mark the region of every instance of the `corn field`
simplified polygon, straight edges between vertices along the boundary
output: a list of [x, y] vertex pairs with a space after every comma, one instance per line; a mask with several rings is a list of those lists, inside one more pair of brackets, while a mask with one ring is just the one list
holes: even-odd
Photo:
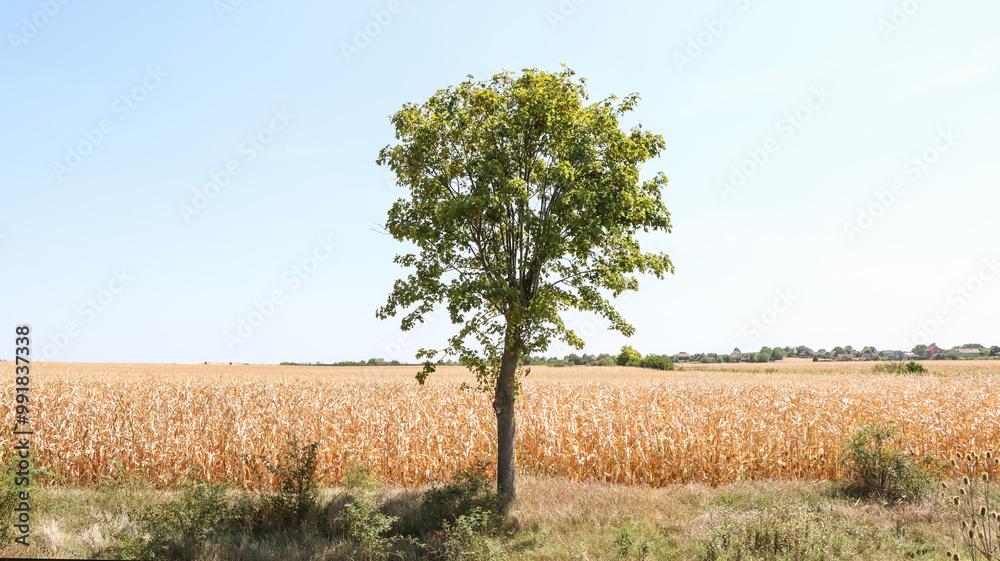
[[[286, 367], [272, 366], [43, 364], [32, 364], [31, 417], [38, 466], [54, 472], [51, 482], [88, 485], [140, 476], [162, 488], [193, 478], [218, 481], [225, 477], [251, 488], [275, 488], [278, 479], [264, 467], [281, 459], [289, 433], [305, 443], [318, 442], [319, 476], [325, 484], [338, 484], [350, 463], [362, 463], [386, 486], [411, 486], [446, 477], [481, 460], [494, 466], [496, 429], [490, 396], [459, 390], [459, 383], [473, 378], [461, 367], [442, 368], [420, 387], [412, 377], [420, 367]], [[573, 479], [659, 486], [684, 482], [716, 484], [749, 479], [778, 478], [839, 479], [844, 468], [838, 464], [843, 438], [866, 420], [895, 420], [901, 429], [900, 446], [916, 455], [933, 454], [945, 459], [963, 452], [1000, 449], [999, 361], [932, 364], [938, 375], [894, 376], [867, 374], [856, 366], [780, 366], [761, 371], [743, 364], [726, 369], [656, 373], [640, 369], [588, 367], [560, 368], [532, 367], [517, 408], [517, 462], [521, 473], [551, 474]], [[13, 387], [0, 405], [7, 427], [14, 427]], [[11, 429], [0, 440], [6, 460], [14, 451]]]

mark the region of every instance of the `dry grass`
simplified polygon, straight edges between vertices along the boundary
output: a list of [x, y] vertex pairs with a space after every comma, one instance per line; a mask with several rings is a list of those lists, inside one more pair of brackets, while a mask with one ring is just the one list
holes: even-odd
[[[461, 392], [456, 386], [472, 376], [460, 367], [443, 368], [422, 388], [412, 379], [419, 367], [314, 367], [41, 363], [33, 365], [33, 418], [40, 464], [54, 471], [62, 482], [88, 484], [142, 474], [157, 486], [173, 486], [187, 476], [217, 480], [228, 477], [253, 488], [272, 488], [277, 482], [256, 457], [277, 461], [288, 433], [295, 432], [301, 440], [319, 442], [320, 473], [325, 484], [339, 483], [350, 460], [364, 462], [384, 484], [410, 486], [453, 474], [495, 454], [495, 422], [487, 395]], [[518, 463], [522, 471], [563, 475], [573, 480], [664, 486], [675, 482], [717, 484], [752, 479], [836, 479], [841, 475], [836, 463], [841, 440], [860, 420], [895, 419], [903, 429], [902, 443], [909, 451], [951, 457], [957, 451], [996, 449], [1000, 443], [999, 361], [927, 362], [939, 376], [888, 376], [871, 374], [872, 363], [815, 363], [790, 359], [774, 364], [687, 365], [679, 372], [593, 367], [556, 368], [532, 367], [518, 408]], [[0, 404], [0, 415], [8, 427], [13, 425], [12, 388]], [[9, 432], [0, 439], [6, 458], [13, 450]]]
[[[707, 559], [706, 543], [725, 544], [719, 559], [863, 559], [875, 561], [940, 558], [953, 544], [948, 530], [957, 526], [947, 493], [931, 493], [920, 503], [895, 506], [842, 500], [824, 483], [775, 480], [726, 484], [715, 487], [699, 484], [672, 485], [660, 488], [608, 484], [524, 475], [519, 478], [519, 496], [503, 533], [496, 541], [508, 552], [510, 561], [604, 559]], [[121, 533], [131, 536], [148, 535], [149, 528], [137, 523], [141, 511], [182, 498], [179, 490], [157, 491], [144, 486], [112, 486], [95, 488], [51, 487], [38, 497], [32, 520], [34, 534], [29, 548], [16, 544], [0, 551], [1, 558], [113, 558], [115, 546], [122, 546]], [[189, 552], [196, 561], [293, 559], [353, 560], [365, 557], [338, 538], [329, 539], [302, 529], [287, 533], [238, 533], [217, 535]], [[413, 517], [426, 487], [384, 489], [368, 495], [384, 514]], [[786, 548], [780, 556], [758, 541], [763, 528]], [[319, 503], [326, 505], [343, 500], [343, 488], [324, 488]], [[618, 539], [626, 529], [635, 542], [630, 555], [622, 556]], [[230, 504], [255, 497], [255, 493], [229, 489]], [[787, 550], [794, 544], [811, 555], [795, 557]], [[642, 542], [650, 546], [649, 555], [640, 554]]]

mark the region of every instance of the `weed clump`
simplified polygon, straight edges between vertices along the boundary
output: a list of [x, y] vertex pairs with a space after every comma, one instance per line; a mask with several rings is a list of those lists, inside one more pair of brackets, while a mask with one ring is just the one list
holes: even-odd
[[[37, 452], [32, 448], [28, 454], [28, 458], [23, 458], [17, 453], [11, 455], [0, 473], [0, 549], [9, 546], [20, 533], [14, 529], [16, 509], [22, 503], [20, 493], [25, 492], [33, 493], [41, 489], [37, 479], [41, 476], [53, 477], [50, 471], [37, 467]], [[18, 485], [18, 477], [24, 478], [24, 470], [17, 464], [26, 459], [31, 467], [27, 469], [28, 477], [28, 484]]]
[[456, 474], [448, 484], [432, 486], [423, 494], [421, 506], [416, 513], [400, 522], [398, 530], [402, 535], [425, 536], [444, 529], [446, 524], [454, 525], [460, 517], [474, 514], [477, 510], [484, 519], [484, 525], [490, 529], [498, 528], [501, 521], [499, 494], [493, 491], [487, 478], [485, 465], [481, 463], [472, 469]]
[[[960, 526], [959, 534], [961, 546], [957, 548], [962, 550], [974, 561], [981, 559], [1000, 559], [1000, 501], [995, 490], [990, 489], [1000, 470], [1000, 458], [995, 457], [991, 450], [982, 454], [970, 452], [964, 456], [960, 453], [956, 453], [956, 458], [950, 461], [957, 474], [965, 471], [958, 485], [958, 494], [951, 498]], [[951, 559], [958, 560], [962, 558], [958, 553], [949, 551], [946, 555]], [[948, 484], [942, 484], [947, 490]]]
[[107, 550], [111, 557], [123, 559], [192, 559], [198, 557], [206, 542], [216, 537], [239, 532], [264, 532], [305, 527], [307, 522], [322, 523], [322, 515], [318, 502], [319, 483], [316, 478], [318, 443], [301, 446], [296, 437], [290, 436], [283, 460], [274, 465], [267, 464], [268, 470], [280, 477], [279, 492], [252, 499], [245, 498], [235, 502], [226, 499], [228, 483], [210, 484], [206, 482], [190, 483], [182, 487], [180, 496], [170, 501], [146, 507], [137, 517], [144, 531], [136, 535], [123, 532], [118, 536], [118, 543]]
[[364, 557], [369, 558], [377, 557], [379, 552], [385, 552], [393, 540], [386, 536], [390, 531], [397, 518], [379, 513], [375, 505], [365, 497], [360, 495], [349, 495], [346, 502], [332, 521], [333, 534], [342, 538], [357, 546]]
[[877, 364], [873, 367], [873, 373], [902, 374], [925, 373], [929, 372], [924, 365], [912, 360], [906, 363], [900, 362], [889, 362]]
[[318, 443], [301, 446], [293, 434], [288, 438], [286, 460], [274, 465], [268, 464], [268, 470], [279, 477], [281, 481], [280, 491], [274, 496], [270, 498], [268, 506], [271, 514], [281, 520], [286, 520], [294, 525], [300, 525], [309, 517], [318, 511], [318, 501], [319, 483], [316, 477], [318, 462], [317, 452]]
[[912, 460], [894, 444], [900, 429], [891, 421], [874, 421], [857, 429], [845, 444], [850, 479], [844, 490], [848, 496], [869, 499], [877, 499], [887, 503], [917, 500], [922, 497], [930, 483], [930, 476], [925, 468], [933, 465], [936, 458], [928, 455], [918, 461]]
[[375, 491], [382, 487], [378, 479], [371, 475], [367, 466], [358, 462], [352, 462], [347, 465], [341, 483], [348, 489], [352, 489], [370, 491]]

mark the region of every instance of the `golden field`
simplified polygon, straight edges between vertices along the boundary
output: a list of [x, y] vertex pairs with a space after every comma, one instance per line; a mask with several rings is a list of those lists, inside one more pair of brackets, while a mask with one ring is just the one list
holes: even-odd
[[[444, 478], [481, 460], [495, 462], [495, 421], [488, 396], [459, 390], [459, 384], [473, 377], [462, 367], [443, 367], [420, 387], [413, 377], [420, 367], [353, 367], [36, 363], [32, 365], [31, 418], [39, 465], [56, 473], [55, 482], [91, 485], [113, 478], [143, 476], [158, 486], [173, 486], [188, 476], [218, 481], [225, 476], [253, 488], [272, 488], [277, 481], [256, 458], [278, 459], [290, 432], [306, 442], [318, 442], [321, 480], [338, 484], [350, 462], [362, 462], [387, 486], [412, 486], [433, 478]], [[521, 471], [565, 476], [572, 479], [662, 486], [679, 482], [721, 483], [752, 479], [836, 479], [842, 474], [837, 462], [842, 436], [852, 433], [858, 421], [896, 419], [904, 431], [900, 443], [912, 453], [939, 455], [1000, 448], [1000, 361], [926, 361], [932, 375], [900, 376], [871, 374], [873, 363], [820, 363], [788, 358], [778, 363], [683, 365], [680, 371], [662, 372], [629, 368], [578, 367], [566, 368], [531, 367], [518, 406], [517, 462]], [[9, 385], [0, 407], [7, 428], [14, 426], [14, 390]], [[7, 429], [0, 440], [6, 459], [13, 451], [12, 433]]]

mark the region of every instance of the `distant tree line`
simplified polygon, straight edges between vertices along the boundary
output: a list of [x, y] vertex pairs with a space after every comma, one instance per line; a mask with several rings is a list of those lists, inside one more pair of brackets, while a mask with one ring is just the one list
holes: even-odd
[[[872, 360], [890, 360], [885, 356], [880, 356], [880, 351], [873, 346], [866, 346], [858, 351], [849, 345], [813, 351], [806, 345], [769, 348], [765, 346], [756, 352], [740, 353], [696, 353], [683, 357], [682, 361], [702, 363], [720, 363], [743, 362], [761, 363], [779, 361], [787, 357], [804, 357], [816, 360], [836, 360], [842, 355], [850, 355], [857, 358], [869, 354]], [[568, 354], [564, 358], [523, 356], [518, 363], [523, 366], [539, 365], [556, 367], [579, 366], [630, 366], [673, 371], [677, 356], [651, 354], [644, 356], [632, 347], [625, 345], [618, 355], [603, 353], [598, 355], [588, 354]], [[280, 365], [314, 366], [394, 366], [407, 365], [397, 360], [386, 361], [382, 358], [371, 358], [366, 360], [329, 363], [311, 363], [281, 362]], [[977, 349], [983, 352], [983, 357], [1000, 357], [1000, 346], [987, 347], [975, 342], [954, 348]], [[930, 345], [916, 345], [910, 352], [920, 358], [929, 358], [929, 350], [937, 346], [932, 342]], [[939, 353], [934, 357], [953, 360], [960, 358], [953, 349]], [[444, 365], [458, 365], [454, 360], [445, 360]]]
[[582, 355], [570, 354], [561, 359], [554, 357], [522, 357], [519, 363], [523, 366], [535, 365], [561, 367], [570, 366], [628, 366], [666, 370], [674, 370], [673, 360], [667, 355], [648, 354], [644, 357], [637, 351], [629, 346], [623, 346], [619, 355], [615, 356], [605, 353], [598, 355]]
[[280, 365], [305, 366], [399, 366], [403, 364], [396, 360], [387, 361], [381, 358], [371, 358], [367, 360], [356, 361], [344, 361], [333, 363], [323, 363], [319, 362], [311, 363], [285, 362], [281, 362]]
[[603, 353], [599, 355], [585, 355], [579, 356], [575, 354], [570, 354], [562, 358], [552, 357], [533, 357], [529, 356], [521, 357], [519, 363], [523, 366], [539, 365], [544, 366], [562, 367], [579, 365], [582, 366], [615, 366], [616, 362], [615, 357], [609, 354]]

